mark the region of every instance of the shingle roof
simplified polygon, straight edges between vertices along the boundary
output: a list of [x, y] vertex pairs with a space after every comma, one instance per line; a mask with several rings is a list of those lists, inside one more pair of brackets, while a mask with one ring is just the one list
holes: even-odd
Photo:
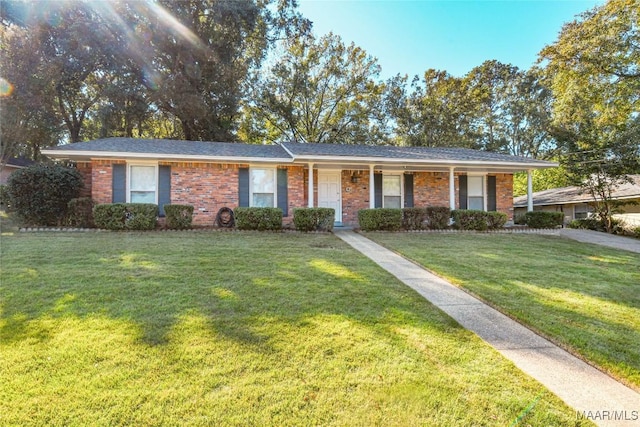
[[223, 159], [227, 160], [239, 159], [243, 161], [275, 161], [292, 162], [321, 161], [345, 164], [350, 163], [366, 164], [373, 159], [398, 164], [429, 165], [458, 163], [484, 165], [491, 164], [509, 168], [548, 167], [555, 166], [555, 163], [497, 153], [459, 148], [404, 147], [337, 144], [293, 143], [284, 143], [280, 145], [261, 145], [240, 143], [191, 141], [158, 139], [108, 138], [70, 144], [43, 150], [43, 153], [55, 158], [65, 157], [78, 159], [109, 156], [113, 153], [123, 157], [172, 158], [184, 158], [210, 160]]
[[155, 139], [115, 138], [106, 138], [85, 142], [81, 142], [50, 148], [47, 152], [54, 152], [76, 151], [126, 153], [201, 156], [225, 157], [260, 158], [273, 158], [290, 159], [289, 155], [279, 145], [262, 145], [238, 143], [220, 142], [187, 141], [181, 140]]
[[20, 157], [16, 158], [11, 158], [7, 160], [6, 165], [16, 167], [27, 167], [35, 163], [35, 162], [29, 159], [23, 157]]
[[[593, 201], [591, 195], [582, 191], [579, 187], [574, 186], [551, 189], [533, 193], [533, 206], [555, 205], [573, 203], [584, 203]], [[612, 194], [613, 199], [627, 199], [640, 198], [640, 175], [629, 175], [633, 182], [623, 184], [616, 189]], [[527, 207], [527, 196], [514, 197], [514, 207]]]
[[365, 145], [335, 144], [295, 143], [288, 142], [282, 144], [286, 149], [296, 156], [308, 157], [306, 156], [371, 157], [414, 160], [431, 160], [474, 161], [523, 163], [532, 164], [549, 165], [550, 162], [492, 152], [460, 148], [426, 147], [373, 146]]

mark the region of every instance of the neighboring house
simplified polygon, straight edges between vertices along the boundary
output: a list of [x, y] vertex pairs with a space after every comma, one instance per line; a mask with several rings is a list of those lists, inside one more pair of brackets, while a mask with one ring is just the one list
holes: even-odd
[[279, 145], [115, 138], [69, 144], [43, 150], [43, 154], [55, 159], [67, 159], [75, 161], [85, 180], [85, 195], [90, 196], [98, 203], [127, 202], [149, 202], [158, 204], [161, 210], [165, 203], [194, 205], [194, 224], [212, 226], [219, 208], [245, 206], [270, 206], [283, 208], [284, 223], [291, 223], [294, 207], [330, 207], [336, 210], [336, 224], [357, 225], [357, 211], [367, 208], [385, 207], [389, 208], [439, 206], [500, 211], [513, 218], [513, 172], [552, 167], [555, 163], [469, 149], [287, 143]]
[[10, 175], [15, 171], [29, 166], [35, 163], [29, 159], [23, 158], [11, 158], [4, 164], [0, 172], [0, 185], [6, 184]]
[[[567, 223], [575, 219], [585, 219], [594, 211], [592, 205], [594, 201], [590, 194], [586, 193], [578, 187], [572, 186], [570, 187], [556, 188], [538, 192], [532, 194], [534, 210], [554, 211], [563, 212]], [[615, 217], [621, 218], [630, 225], [636, 224], [640, 227], [640, 175], [631, 175], [632, 182], [621, 185], [612, 193], [612, 198], [625, 204], [620, 208], [624, 213]], [[527, 209], [527, 195], [514, 198], [515, 215], [524, 214]]]

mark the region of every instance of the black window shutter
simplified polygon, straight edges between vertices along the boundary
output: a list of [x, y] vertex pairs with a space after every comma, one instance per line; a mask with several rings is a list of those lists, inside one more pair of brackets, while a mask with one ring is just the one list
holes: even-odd
[[165, 216], [164, 205], [171, 204], [171, 167], [167, 165], [160, 165], [159, 168], [159, 178], [158, 176], [159, 187], [158, 200], [159, 214], [160, 218]]
[[287, 169], [277, 169], [277, 207], [283, 210], [283, 216], [288, 216], [288, 186]]
[[467, 176], [465, 175], [461, 175], [457, 178], [459, 178], [459, 209], [467, 209], [467, 199], [468, 195], [467, 186]]
[[112, 203], [126, 203], [126, 164], [112, 164]]
[[488, 211], [497, 211], [496, 183], [496, 176], [487, 176], [487, 207]]
[[415, 207], [414, 206], [413, 183], [413, 174], [404, 174], [404, 207], [409, 208]]
[[249, 168], [239, 168], [239, 207], [249, 207]]
[[374, 207], [377, 208], [381, 208], [382, 206], [382, 199], [383, 195], [382, 193], [383, 179], [383, 175], [381, 174], [374, 174]]

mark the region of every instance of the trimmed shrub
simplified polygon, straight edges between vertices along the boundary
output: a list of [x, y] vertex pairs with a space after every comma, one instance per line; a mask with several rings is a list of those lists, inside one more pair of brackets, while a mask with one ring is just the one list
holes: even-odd
[[445, 229], [449, 227], [449, 223], [451, 216], [451, 209], [448, 207], [440, 207], [437, 206], [433, 207], [426, 207], [427, 217], [427, 225], [429, 229]]
[[166, 226], [170, 229], [189, 229], [192, 225], [194, 206], [190, 205], [171, 204], [163, 205], [166, 218]]
[[461, 230], [469, 230], [480, 231], [493, 230], [503, 228], [509, 218], [505, 213], [493, 211], [469, 210], [455, 210], [451, 212], [454, 222], [454, 227]]
[[0, 206], [4, 207], [6, 209], [10, 208], [9, 207], [9, 196], [8, 194], [6, 185], [2, 184], [1, 186], [0, 184]]
[[460, 210], [458, 209], [451, 212], [454, 223], [454, 227], [461, 230], [467, 230], [484, 231], [488, 229], [487, 217], [485, 211], [475, 210]]
[[81, 175], [77, 170], [59, 165], [43, 165], [37, 164], [15, 171], [10, 175], [7, 185], [8, 200], [12, 210], [27, 224], [41, 225], [48, 226], [61, 224], [65, 220], [70, 200], [78, 197], [83, 184]]
[[428, 219], [427, 208], [417, 208], [402, 208], [402, 227], [407, 230], [420, 230], [426, 228], [426, 223]]
[[306, 232], [313, 231], [332, 231], [333, 229], [335, 218], [335, 209], [331, 208], [324, 208], [319, 207], [315, 208], [297, 208], [293, 210], [293, 221], [294, 225], [297, 230]]
[[[594, 231], [602, 232], [606, 232], [606, 228], [602, 220], [597, 217], [591, 217], [589, 218], [572, 220], [569, 224], [569, 228], [582, 229], [586, 229]], [[612, 234], [621, 234], [623, 230], [621, 221], [614, 218], [612, 218]]]
[[283, 210], [279, 208], [255, 207], [239, 207], [235, 209], [235, 219], [236, 227], [241, 230], [260, 230], [258, 231], [270, 230], [274, 231], [282, 229]]
[[80, 198], [71, 199], [68, 204], [68, 210], [66, 222], [68, 226], [87, 228], [91, 228], [96, 227], [93, 218], [93, 209], [95, 204], [92, 199], [88, 197]]
[[564, 214], [565, 213], [561, 212], [530, 211], [525, 214], [525, 219], [526, 225], [532, 228], [556, 228], [563, 225], [564, 219]]
[[514, 224], [519, 225], [526, 225], [526, 215], [524, 214], [519, 214], [514, 216]]
[[485, 212], [487, 220], [488, 229], [493, 230], [499, 229], [503, 228], [508, 220], [507, 214], [500, 212], [494, 211], [489, 212]]
[[367, 231], [374, 231], [378, 230], [389, 231], [396, 231], [402, 228], [403, 222], [403, 215], [401, 209], [380, 208], [375, 208], [373, 209], [365, 209], [358, 211], [358, 220], [361, 229]]
[[106, 204], [96, 205], [93, 210], [94, 220], [97, 227], [110, 230], [151, 230], [156, 229], [158, 212], [158, 206], [154, 204], [132, 203], [115, 203], [113, 204]]

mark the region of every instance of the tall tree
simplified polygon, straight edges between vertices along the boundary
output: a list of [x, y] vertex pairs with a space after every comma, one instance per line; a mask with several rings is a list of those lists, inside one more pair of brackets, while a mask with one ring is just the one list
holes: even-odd
[[151, 101], [163, 111], [177, 117], [180, 121], [185, 139], [216, 140], [234, 140], [239, 116], [239, 110], [251, 72], [259, 67], [272, 43], [281, 35], [287, 36], [308, 30], [308, 24], [295, 10], [295, 1], [282, 1], [275, 7], [268, 2], [248, 1], [187, 0], [178, 2], [162, 0], [157, 3], [148, 3], [145, 13], [150, 39], [147, 45], [152, 51], [153, 59], [151, 65], [158, 87], [151, 95]]
[[255, 98], [256, 102], [247, 106], [247, 114], [243, 127], [245, 133], [260, 141], [269, 140], [288, 140], [319, 143], [351, 143], [376, 144], [384, 140], [384, 120], [380, 112], [384, 86], [376, 80], [380, 71], [378, 62], [355, 44], [345, 45], [338, 35], [329, 34], [317, 39], [312, 36], [292, 40], [286, 43], [286, 50], [280, 59], [272, 66], [267, 75], [257, 87]]
[[608, 232], [612, 230], [611, 215], [616, 204], [611, 200], [611, 193], [619, 185], [628, 180], [628, 174], [640, 172], [638, 118], [640, 111], [640, 37], [639, 29], [640, 9], [635, 0], [612, 0], [587, 12], [574, 21], [564, 25], [557, 42], [541, 51], [541, 59], [548, 61], [546, 71], [550, 77], [555, 97], [554, 107], [554, 131], [557, 135], [565, 166], [573, 183], [583, 187], [584, 191], [592, 195], [596, 209]]
[[32, 32], [13, 24], [0, 26], [0, 74], [3, 86], [0, 95], [0, 168], [10, 157], [21, 156], [34, 160], [38, 159], [41, 148], [54, 145], [58, 142], [62, 128], [54, 106], [55, 94], [55, 87], [48, 77], [53, 71], [49, 64], [42, 63], [37, 53], [40, 46]]
[[468, 97], [473, 106], [474, 113], [472, 123], [472, 131], [477, 137], [481, 148], [490, 151], [500, 151], [515, 155], [530, 157], [543, 157], [555, 144], [548, 130], [551, 119], [551, 91], [543, 85], [535, 69], [523, 71], [514, 66], [490, 60], [471, 70], [465, 78], [468, 85]]
[[402, 92], [392, 111], [397, 123], [397, 137], [403, 145], [436, 147], [440, 146], [448, 146], [478, 148], [475, 135], [471, 134], [471, 121], [474, 115], [473, 106], [468, 96], [468, 86], [465, 80], [452, 76], [445, 71], [430, 69], [425, 72], [422, 81], [415, 77], [411, 84], [411, 93]]

